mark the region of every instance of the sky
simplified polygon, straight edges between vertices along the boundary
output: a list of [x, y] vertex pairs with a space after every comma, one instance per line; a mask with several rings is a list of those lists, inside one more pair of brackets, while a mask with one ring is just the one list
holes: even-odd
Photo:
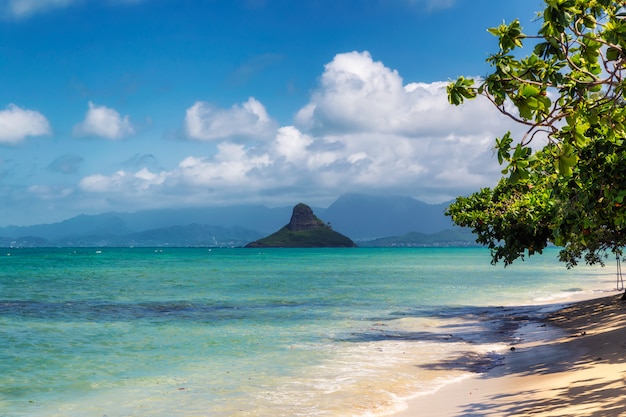
[[543, 3], [538, 0], [49, 0], [0, 0], [0, 226], [51, 223], [82, 214], [135, 211], [155, 208], [250, 204], [291, 207], [299, 202], [325, 208], [344, 193], [410, 196], [427, 203], [440, 203], [496, 183], [501, 170], [492, 151], [495, 138], [519, 128], [482, 99], [455, 108], [447, 103], [445, 85], [460, 75], [480, 77], [490, 73], [485, 58], [497, 49], [497, 41], [486, 29], [517, 18], [529, 29]]

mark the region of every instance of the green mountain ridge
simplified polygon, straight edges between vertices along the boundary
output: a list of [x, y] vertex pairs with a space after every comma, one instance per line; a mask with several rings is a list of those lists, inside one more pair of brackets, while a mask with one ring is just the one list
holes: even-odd
[[[110, 212], [97, 215], [80, 215], [57, 223], [26, 226], [14, 226], [0, 227], [0, 247], [237, 247], [241, 247], [275, 231], [280, 231], [294, 207], [279, 207], [250, 206], [204, 207], [177, 209], [159, 209], [129, 213]], [[341, 197], [327, 208], [312, 208], [324, 221], [318, 219], [318, 225], [328, 225], [360, 246], [403, 247], [448, 246], [474, 246], [475, 238], [470, 232], [455, 228], [443, 212], [444, 205], [429, 205], [408, 197], [349, 194]], [[316, 245], [336, 245], [342, 242], [329, 236], [292, 236], [283, 236], [289, 242], [300, 239], [298, 245], [303, 246], [307, 240], [319, 241]], [[272, 245], [286, 246], [285, 241], [276, 240]]]
[[449, 247], [480, 246], [475, 241], [475, 235], [468, 229], [454, 228], [456, 229], [448, 229], [435, 233], [430, 234], [417, 232], [412, 232], [399, 236], [395, 236], [376, 239], [359, 242], [359, 246], [366, 247]]

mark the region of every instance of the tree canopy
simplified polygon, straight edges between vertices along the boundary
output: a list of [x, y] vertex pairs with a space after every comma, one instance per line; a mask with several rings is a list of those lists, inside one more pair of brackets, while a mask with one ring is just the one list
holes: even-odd
[[[495, 187], [483, 189], [467, 197], [460, 197], [446, 210], [455, 223], [472, 229], [478, 237], [476, 241], [491, 248], [493, 264], [502, 261], [507, 265], [519, 258], [541, 252], [551, 243], [561, 247], [560, 258], [570, 267], [583, 260], [590, 264], [601, 263], [610, 252], [619, 257], [626, 242], [626, 79], [626, 20], [625, 1], [593, 0], [544, 0], [545, 9], [537, 15], [541, 25], [536, 35], [526, 35], [518, 20], [488, 29], [498, 40], [499, 50], [487, 58], [494, 72], [481, 79], [459, 78], [448, 86], [448, 99], [454, 106], [479, 96], [486, 97], [503, 114], [525, 127], [525, 134], [516, 138], [508, 131], [495, 140], [495, 152], [502, 167], [502, 176]], [[525, 55], [522, 50], [525, 46], [532, 52]]]

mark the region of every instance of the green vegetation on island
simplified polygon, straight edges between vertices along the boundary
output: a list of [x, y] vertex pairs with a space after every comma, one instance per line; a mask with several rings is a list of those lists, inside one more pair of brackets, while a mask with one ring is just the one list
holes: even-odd
[[246, 247], [252, 248], [267, 247], [282, 247], [303, 248], [326, 247], [356, 247], [357, 245], [349, 238], [335, 231], [328, 225], [314, 215], [310, 207], [301, 203], [294, 207], [292, 216], [290, 222], [275, 233], [254, 242], [249, 243]]

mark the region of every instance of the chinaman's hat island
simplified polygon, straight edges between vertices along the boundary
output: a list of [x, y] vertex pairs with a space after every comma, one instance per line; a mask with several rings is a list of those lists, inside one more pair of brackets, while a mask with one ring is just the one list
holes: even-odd
[[292, 215], [289, 223], [276, 232], [268, 236], [248, 244], [244, 247], [251, 248], [267, 248], [272, 247], [295, 248], [352, 247], [358, 246], [351, 239], [333, 230], [330, 225], [325, 223], [315, 215], [310, 207], [302, 203], [298, 203], [293, 209]]

